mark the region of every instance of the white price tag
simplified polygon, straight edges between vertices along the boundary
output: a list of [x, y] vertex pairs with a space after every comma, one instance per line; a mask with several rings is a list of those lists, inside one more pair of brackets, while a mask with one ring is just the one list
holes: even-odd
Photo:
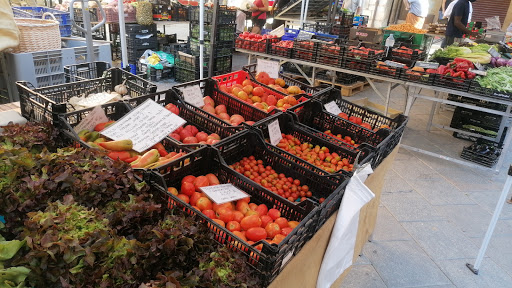
[[314, 33], [302, 30], [300, 30], [298, 35], [297, 36], [297, 40], [308, 40], [313, 39], [311, 38], [315, 35]]
[[337, 116], [338, 115], [342, 112], [338, 105], [334, 102], [336, 101], [332, 101], [330, 102], [325, 104], [324, 107], [327, 111], [328, 112]]
[[104, 110], [100, 107], [102, 106], [97, 106], [89, 112], [85, 118], [76, 126], [74, 127], [74, 131], [78, 133], [79, 132], [83, 130], [88, 130], [92, 131], [95, 127], [97, 124], [102, 123], [109, 121], [109, 120], [105, 114]]
[[200, 108], [204, 106], [204, 104], [203, 95], [199, 86], [200, 85], [192, 85], [194, 86], [189, 86], [181, 88], [184, 98], [184, 100], [194, 106]]
[[209, 198], [217, 204], [222, 204], [238, 200], [244, 198], [251, 196], [240, 190], [231, 184], [221, 184], [219, 185], [209, 186], [205, 187], [201, 187], [200, 190], [206, 194]]
[[101, 134], [114, 140], [130, 139], [133, 143], [133, 150], [139, 152], [143, 152], [159, 142], [179, 127], [185, 124], [186, 121], [163, 107], [152, 100], [148, 99], [142, 104], [102, 131]]
[[475, 65], [475, 66], [478, 70], [482, 71], [486, 71], [485, 70], [484, 66], [477, 62], [473, 64]]
[[398, 68], [402, 68], [407, 65], [405, 65], [405, 64], [393, 61], [387, 60], [386, 59], [385, 63], [387, 66], [392, 67]]
[[276, 120], [272, 122], [268, 125], [268, 128], [271, 145], [277, 145], [280, 141], [282, 138], [279, 122], [280, 121]]
[[278, 78], [279, 76], [280, 65], [278, 61], [267, 60], [263, 59], [257, 59], [257, 63], [256, 70], [258, 72], [266, 72], [272, 78]]
[[485, 76], [488, 74], [484, 71], [471, 69], [468, 71], [475, 73], [476, 75]]
[[500, 53], [496, 51], [494, 47], [490, 47], [492, 48], [489, 48], [488, 53], [491, 54], [492, 57], [496, 57], [497, 58], [501, 57], [501, 54]]
[[275, 29], [269, 32], [268, 34], [270, 35], [274, 35], [278, 37], [282, 37], [285, 33], [285, 31], [284, 24], [281, 25]]
[[418, 61], [415, 63], [415, 67], [419, 67], [427, 69], [437, 69], [439, 67], [439, 63], [431, 62]]

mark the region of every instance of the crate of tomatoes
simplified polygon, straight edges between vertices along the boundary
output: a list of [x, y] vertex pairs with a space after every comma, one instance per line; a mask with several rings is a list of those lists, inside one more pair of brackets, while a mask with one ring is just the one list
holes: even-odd
[[334, 118], [326, 116], [329, 114], [335, 116], [330, 113], [311, 113], [306, 110], [302, 112], [296, 108], [293, 112], [299, 116], [299, 120], [312, 126], [317, 128], [321, 131], [331, 130], [329, 134], [333, 137], [341, 140], [341, 138], [347, 142], [344, 135], [337, 130], [333, 126], [343, 125], [339, 122], [341, 121], [346, 125], [346, 121], [351, 122], [357, 126], [351, 126], [352, 132], [366, 134], [366, 136], [357, 136], [352, 133], [350, 144], [355, 144], [352, 139], [359, 139], [369, 141], [371, 146], [373, 146], [375, 155], [371, 163], [374, 168], [378, 166], [393, 150], [399, 143], [408, 121], [408, 117], [404, 115], [400, 115], [393, 119], [372, 111], [343, 99], [339, 90], [334, 88], [330, 87], [314, 96], [313, 101], [318, 101], [322, 105], [325, 111], [326, 104], [331, 105], [335, 104], [341, 112]]
[[[288, 201], [283, 201], [281, 197], [250, 181], [224, 163], [216, 149], [207, 146], [194, 152], [180, 161], [169, 164], [164, 174], [156, 172], [152, 173], [148, 180], [150, 184], [161, 192], [170, 207], [180, 209], [191, 215], [197, 215], [201, 221], [206, 223], [215, 235], [215, 241], [231, 249], [238, 251], [246, 256], [248, 263], [258, 271], [262, 280], [266, 286], [279, 274], [291, 258], [298, 253], [306, 242], [310, 240], [318, 228], [318, 220], [319, 212], [318, 208], [311, 205], [307, 207], [296, 205]], [[228, 184], [222, 188], [244, 193], [248, 196], [234, 201], [227, 200], [217, 203], [205, 193], [203, 189], [214, 189], [214, 186]]]
[[294, 117], [288, 113], [279, 113], [268, 118], [253, 125], [252, 128], [259, 132], [264, 140], [270, 143], [270, 126], [277, 120], [282, 134], [282, 139], [276, 145], [277, 151], [281, 151], [282, 155], [287, 155], [291, 154], [296, 156], [295, 161], [300, 166], [308, 167], [312, 164], [324, 171], [325, 175], [331, 175], [352, 176], [355, 164], [363, 164], [369, 162], [373, 159], [373, 154], [370, 148], [363, 145], [356, 150], [350, 148], [346, 145], [341, 146], [338, 142], [334, 143], [329, 141], [324, 137], [309, 129], [304, 125], [295, 121]]
[[310, 62], [314, 62], [316, 61], [317, 53], [317, 41], [309, 40], [296, 40], [293, 45], [294, 56], [292, 56], [296, 59], [302, 60]]
[[283, 88], [285, 84], [283, 80], [279, 80], [276, 84], [276, 79], [270, 78], [267, 72], [258, 72], [253, 80], [251, 76], [247, 71], [241, 70], [230, 73], [213, 77], [212, 79], [216, 80], [220, 90], [226, 94], [252, 106], [264, 113], [266, 116], [257, 120], [261, 120], [279, 111], [284, 111], [294, 106], [303, 101], [307, 100], [306, 95], [298, 86], [291, 86], [286, 89]]
[[319, 41], [317, 44], [318, 48], [317, 49], [317, 56], [316, 61], [317, 63], [337, 67], [341, 67], [342, 61], [343, 56], [345, 52], [345, 47], [337, 44], [338, 43], [332, 42]]
[[361, 43], [359, 46], [352, 45], [348, 45], [345, 51], [345, 55], [342, 66], [351, 69], [363, 71], [368, 72], [372, 66], [374, 61], [378, 61], [383, 59], [385, 55], [385, 51], [383, 50], [382, 46], [378, 45], [372, 45], [366, 43], [364, 47]]
[[271, 43], [269, 47], [268, 54], [286, 58], [292, 58], [294, 41], [290, 40], [282, 40], [280, 41]]
[[[324, 84], [317, 86], [313, 86], [307, 83], [305, 83], [297, 79], [287, 76], [280, 72], [278, 77], [280, 78], [276, 79], [270, 78], [269, 81], [274, 81], [274, 84], [276, 84], [287, 90], [289, 87], [292, 91], [297, 88], [290, 88], [290, 87], [294, 86], [298, 87], [301, 91], [303, 91], [309, 96], [310, 96], [325, 89], [328, 86]], [[256, 80], [257, 71], [256, 70], [256, 64], [252, 64], [243, 66], [243, 70], [247, 71], [250, 75], [252, 80]], [[279, 80], [278, 79], [281, 79], [284, 81]]]
[[264, 35], [257, 34], [251, 33], [246, 31], [246, 32], [241, 33], [235, 41], [235, 47], [240, 49], [244, 49], [258, 52], [263, 53], [268, 53], [269, 46], [273, 43], [279, 42], [279, 38], [277, 36], [268, 34]]
[[402, 45], [403, 46], [397, 47], [392, 49], [391, 53], [393, 58], [411, 60], [424, 60], [426, 56], [426, 52], [422, 50], [409, 48]]

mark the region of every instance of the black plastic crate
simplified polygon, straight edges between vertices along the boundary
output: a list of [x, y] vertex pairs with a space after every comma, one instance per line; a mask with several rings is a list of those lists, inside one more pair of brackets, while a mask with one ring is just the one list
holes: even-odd
[[352, 70], [366, 72], [370, 72], [371, 69], [374, 65], [374, 61], [362, 59], [351, 57], [345, 56], [344, 58], [343, 56], [342, 66], [343, 68], [347, 68]]
[[[89, 7], [90, 21], [93, 22], [98, 22], [98, 16], [101, 14], [98, 8], [93, 8]], [[83, 17], [82, 8], [73, 8], [74, 12], [74, 21], [77, 22], [83, 22]]]
[[426, 52], [419, 49], [411, 49], [414, 51], [409, 51], [407, 47], [402, 46], [400, 47], [396, 47], [392, 48], [391, 54], [394, 60], [395, 59], [416, 60], [423, 60], [426, 58], [427, 54]]
[[399, 68], [386, 65], [385, 64], [384, 62], [376, 61], [378, 62], [374, 62], [370, 65], [370, 69], [367, 71], [371, 74], [388, 76], [392, 78], [399, 79], [401, 78], [401, 75], [404, 69]]
[[[146, 181], [161, 192], [167, 199], [169, 207], [180, 209], [191, 215], [198, 215], [201, 221], [207, 224], [216, 236], [215, 240], [224, 245], [245, 255], [248, 259], [248, 264], [255, 268], [263, 282], [264, 287], [268, 285], [282, 270], [290, 259], [299, 252], [306, 242], [310, 240], [318, 228], [318, 221], [319, 211], [317, 207], [309, 211], [291, 203], [283, 201], [278, 197], [259, 186], [249, 182], [224, 164], [218, 155], [218, 151], [212, 148], [205, 147], [184, 157], [179, 161], [169, 164], [163, 172], [153, 172]], [[257, 242], [252, 245], [241, 239], [190, 205], [168, 192], [168, 187], [174, 187], [178, 189], [181, 185], [181, 180], [188, 175], [203, 175], [212, 173], [216, 175], [221, 183], [230, 183], [251, 196], [251, 202], [258, 204], [265, 204], [269, 208], [280, 210], [282, 216], [291, 221], [300, 221], [299, 225], [278, 244], [271, 244], [263, 240]], [[263, 245], [260, 251], [255, 247], [259, 245]]]
[[473, 79], [470, 83], [469, 87], [469, 91], [474, 94], [493, 98], [500, 99], [512, 99], [512, 93], [505, 92], [487, 88], [481, 86], [477, 81]]
[[320, 64], [332, 66], [337, 67], [341, 67], [345, 47], [334, 43], [323, 42], [319, 42], [318, 44], [316, 62]]
[[323, 33], [327, 34], [331, 33], [332, 25], [325, 22], [317, 22], [315, 23], [304, 23], [303, 26], [303, 30], [306, 31], [321, 33]]
[[[497, 132], [500, 127], [501, 121], [503, 116], [484, 112], [466, 108], [462, 107], [456, 107], [454, 111], [450, 127], [458, 129], [468, 130], [462, 126], [467, 125], [477, 126], [487, 130], [489, 130]], [[471, 132], [482, 134], [473, 130]], [[494, 135], [484, 134], [487, 136], [496, 136]]]
[[[295, 164], [296, 160], [292, 160], [289, 158], [297, 158], [292, 155], [283, 156], [281, 151], [277, 152], [275, 147], [265, 142], [257, 132], [247, 130], [224, 141], [213, 146], [218, 149], [222, 158], [227, 165], [232, 165], [239, 161], [244, 157], [254, 156], [258, 160], [262, 160], [264, 166], [270, 165], [278, 174], [282, 173], [287, 177], [300, 180], [300, 185], [307, 185], [312, 193], [312, 197], [305, 202], [301, 202], [299, 197], [296, 202], [290, 202], [300, 206], [307, 207], [312, 200], [318, 206], [321, 198], [328, 199], [332, 194], [340, 193], [343, 187], [339, 186], [349, 178], [345, 177], [336, 177], [326, 176], [322, 170], [311, 164], [307, 167], [299, 166]], [[285, 196], [279, 195], [274, 191], [267, 189], [270, 192], [275, 194], [284, 201], [289, 201]], [[242, 175], [248, 181], [252, 181], [255, 185], [262, 186], [249, 178]]]
[[293, 58], [293, 47], [287, 47], [279, 46], [278, 43], [272, 43], [270, 44], [269, 45], [268, 54], [286, 58]]
[[501, 154], [502, 149], [498, 143], [493, 142], [489, 141], [479, 138], [476, 143], [473, 143], [472, 145], [464, 147], [460, 157], [463, 159], [479, 164], [483, 166], [491, 168], [497, 163]]
[[459, 77], [453, 77], [445, 75], [437, 74], [431, 74], [434, 76], [433, 85], [436, 86], [441, 87], [448, 88], [464, 92], [468, 92], [470, 87], [470, 84], [473, 82], [472, 79], [463, 79]]
[[149, 38], [145, 39], [131, 38], [126, 38], [127, 48], [128, 50], [137, 49], [135, 50], [148, 49], [153, 49], [158, 46], [158, 39], [155, 34]]
[[279, 38], [272, 38], [256, 40], [243, 39], [239, 37], [235, 39], [235, 47], [239, 49], [244, 49], [262, 53], [270, 53], [269, 50], [273, 43], [276, 43], [280, 41]]
[[350, 35], [350, 30], [352, 27], [352, 25], [342, 25], [336, 24], [332, 26], [331, 34], [339, 36], [344, 36], [346, 37]]
[[103, 77], [104, 72], [108, 70], [111, 65], [107, 62], [95, 61], [97, 62], [91, 62], [79, 64], [71, 65], [64, 66], [64, 71], [66, 79], [66, 83], [91, 79]]
[[355, 14], [354, 12], [347, 12], [341, 11], [341, 13], [336, 21], [336, 23], [339, 23], [340, 25], [349, 26], [353, 26], [353, 21]]
[[[217, 24], [236, 24], [236, 9], [230, 9], [226, 6], [219, 6], [217, 12]], [[200, 20], [200, 15], [198, 7], [191, 7], [190, 10], [190, 21], [199, 22]], [[214, 17], [213, 13], [213, 9], [205, 9], [204, 14], [204, 23], [209, 24], [213, 22]]]
[[[200, 56], [196, 56], [184, 53], [179, 53], [175, 59], [176, 67], [190, 70], [194, 70], [199, 72], [200, 66]], [[215, 75], [221, 72], [223, 73], [230, 72], [232, 68], [232, 54], [227, 56], [218, 56], [213, 59], [213, 70]], [[209, 57], [204, 57], [203, 68], [208, 68], [209, 62]]]
[[494, 103], [490, 101], [481, 100], [462, 96], [453, 94], [448, 94], [447, 100], [463, 103], [467, 103], [475, 105], [479, 107], [482, 107], [491, 109], [504, 112], [505, 110], [506, 112], [507, 105], [503, 104]]
[[[74, 127], [80, 123], [95, 107], [77, 111], [71, 112], [63, 115], [59, 115], [60, 126], [60, 131], [59, 131], [63, 141], [71, 146], [76, 148], [80, 147], [90, 149], [95, 149], [88, 143], [82, 141], [74, 130]], [[104, 111], [109, 120], [117, 121], [133, 109], [127, 103], [121, 102], [112, 102], [100, 106]], [[199, 146], [182, 145], [170, 138], [166, 137], [160, 142], [168, 153], [174, 152], [178, 153], [182, 152], [189, 153]], [[146, 169], [136, 168], [134, 171], [134, 175], [139, 181], [143, 180]]]
[[[215, 36], [216, 41], [228, 41], [233, 42], [236, 37], [236, 24], [217, 24], [217, 33], [216, 38]], [[199, 24], [190, 22], [190, 37], [192, 38], [199, 39], [200, 35], [199, 31]], [[211, 34], [212, 28], [211, 24], [209, 25], [205, 25], [204, 30], [204, 41], [211, 41]]]
[[[220, 41], [215, 43], [214, 49], [213, 53], [215, 57], [222, 56], [228, 56], [233, 54], [234, 42], [232, 41], [224, 42], [226, 41]], [[190, 52], [195, 55], [199, 55], [200, 53], [200, 45], [198, 40], [191, 38], [189, 44], [190, 48]], [[204, 56], [210, 56], [210, 42], [204, 42]]]
[[[106, 32], [105, 25], [104, 25], [95, 30], [96, 31], [91, 31], [92, 37], [92, 39], [97, 40], [106, 40]], [[71, 32], [73, 36], [75, 36], [85, 38], [85, 33], [81, 31], [78, 30], [75, 26], [71, 26]], [[76, 22], [76, 24], [82, 26], [83, 28], [83, 22]]]
[[190, 17], [189, 16], [189, 9], [186, 7], [176, 3], [172, 3], [173, 5], [171, 11], [171, 21], [189, 21]]
[[293, 58], [310, 62], [314, 62], [316, 61], [317, 51], [317, 44], [318, 42], [311, 40], [297, 40], [294, 42], [293, 49]]
[[434, 73], [429, 73], [411, 70], [412, 69], [406, 69], [408, 70], [401, 69], [401, 73], [400, 78], [404, 80], [409, 82], [413, 82], [428, 85], [433, 85], [433, 83], [436, 77]]
[[136, 97], [156, 92], [157, 87], [153, 84], [144, 79], [118, 68], [110, 68], [105, 77], [82, 81], [40, 88], [33, 88], [33, 85], [25, 81], [18, 81], [16, 83], [20, 97], [21, 111], [23, 116], [30, 121], [43, 122], [49, 122], [55, 125], [59, 125], [58, 115], [71, 113], [67, 110], [76, 111], [68, 102], [71, 97], [77, 97], [107, 91], [114, 91], [114, 87], [124, 82], [128, 91], [127, 96]]
[[[292, 78], [287, 76], [282, 73], [279, 73], [279, 78], [283, 79], [284, 80], [286, 85], [282, 88], [286, 88], [290, 86], [298, 86], [301, 90], [305, 91], [308, 95], [312, 95], [323, 90], [327, 87], [326, 85], [312, 86], [299, 80]], [[256, 75], [256, 65], [258, 64], [252, 64], [244, 66], [243, 65], [243, 70], [249, 72], [252, 80], [256, 81], [255, 77]]]
[[179, 90], [189, 86], [199, 85], [204, 97], [205, 96], [210, 96], [214, 101], [216, 105], [222, 104], [226, 106], [228, 115], [239, 114], [247, 121], [257, 121], [266, 117], [267, 117], [267, 113], [247, 103], [226, 94], [218, 89], [218, 85], [216, 81], [211, 79], [203, 79], [173, 86], [173, 89], [187, 107], [192, 105], [184, 101], [182, 90]]
[[[372, 167], [377, 167], [393, 150], [399, 143], [408, 121], [408, 117], [404, 115], [400, 115], [393, 119], [390, 118], [369, 110], [361, 106], [352, 103], [341, 98], [340, 90], [330, 87], [314, 96], [313, 101], [317, 101], [324, 105], [329, 102], [334, 101], [343, 113], [344, 113], [349, 117], [353, 116], [361, 118], [363, 122], [370, 124], [373, 130], [377, 129], [382, 130], [383, 127], [389, 127], [392, 131], [391, 135], [381, 142], [380, 143], [375, 152], [375, 158], [372, 162]], [[296, 110], [295, 113], [299, 113]]]
[[[385, 51], [375, 53], [374, 51], [368, 51], [368, 53], [365, 49], [366, 47], [358, 47], [360, 48], [352, 47], [348, 47], [345, 53], [347, 58], [358, 59], [362, 60], [371, 61], [382, 60], [385, 56]], [[370, 48], [368, 47], [369, 49], [373, 49], [375, 48]]]
[[144, 54], [145, 51], [149, 49], [152, 50], [156, 50], [158, 45], [154, 46], [156, 47], [145, 47], [137, 49], [138, 48], [131, 48], [127, 50], [128, 54], [128, 61], [130, 64], [134, 64], [138, 62], [139, 62], [140, 57]]
[[[357, 151], [343, 147], [329, 141], [316, 133], [312, 133], [309, 129], [294, 120], [294, 116], [289, 113], [279, 113], [260, 121], [253, 125], [253, 127], [265, 140], [269, 139], [269, 124], [277, 120], [279, 121], [281, 133], [291, 135], [297, 138], [302, 143], [309, 143], [314, 146], [325, 147], [329, 150], [329, 153], [337, 153], [342, 159], [346, 158], [350, 164], [355, 164], [356, 159], [358, 160], [358, 164], [364, 164], [372, 161], [374, 156], [373, 153], [369, 147], [362, 147]], [[342, 169], [333, 168], [329, 168], [329, 171], [322, 169], [317, 165], [314, 166], [325, 172], [325, 175], [338, 175], [351, 177], [353, 173]], [[294, 160], [296, 164], [304, 167], [308, 167], [312, 164], [305, 159], [297, 155]], [[284, 155], [290, 155], [290, 152], [289, 152], [276, 146], [275, 150], [280, 152]]]
[[125, 26], [125, 31], [128, 37], [133, 38], [135, 38], [135, 35], [143, 35], [152, 34], [156, 35], [157, 29], [157, 25], [155, 24], [147, 25], [143, 25], [132, 23], [126, 23]]

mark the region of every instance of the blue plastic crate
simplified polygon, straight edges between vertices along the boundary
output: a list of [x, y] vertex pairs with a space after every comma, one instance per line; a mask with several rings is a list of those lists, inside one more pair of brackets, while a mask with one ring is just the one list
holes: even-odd
[[65, 12], [55, 9], [53, 9], [45, 7], [14, 7], [17, 9], [22, 10], [29, 13], [38, 18], [41, 18], [43, 14], [47, 12], [53, 14], [60, 25], [72, 25], [70, 18], [70, 14], [69, 12]]
[[72, 35], [72, 25], [61, 25], [59, 26], [60, 30], [61, 37], [68, 37]]

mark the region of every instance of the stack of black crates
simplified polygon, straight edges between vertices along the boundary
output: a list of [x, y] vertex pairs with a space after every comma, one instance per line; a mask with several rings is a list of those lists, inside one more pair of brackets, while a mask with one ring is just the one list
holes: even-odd
[[[212, 31], [214, 17], [213, 8], [208, 9], [204, 11], [204, 54], [203, 77], [209, 77], [224, 74], [231, 72], [234, 44], [236, 36], [236, 10], [229, 9], [225, 6], [219, 6], [217, 14], [215, 36]], [[176, 55], [176, 82], [187, 82], [199, 79], [200, 75], [199, 55], [200, 51], [199, 38], [199, 10], [196, 6], [190, 9], [190, 26], [189, 49]], [[208, 75], [211, 43], [212, 37], [215, 37], [213, 69], [213, 75]]]
[[344, 38], [348, 38], [349, 34], [350, 34], [350, 30], [353, 26], [354, 13], [350, 12], [341, 12], [339, 16], [335, 19], [335, 23], [332, 25], [331, 32], [330, 34], [335, 35], [342, 39]]
[[157, 27], [156, 24], [152, 24], [146, 26], [138, 24], [125, 24], [126, 30], [126, 38], [127, 44], [128, 60], [129, 64], [137, 64], [139, 59], [147, 49], [157, 51], [158, 49]]

